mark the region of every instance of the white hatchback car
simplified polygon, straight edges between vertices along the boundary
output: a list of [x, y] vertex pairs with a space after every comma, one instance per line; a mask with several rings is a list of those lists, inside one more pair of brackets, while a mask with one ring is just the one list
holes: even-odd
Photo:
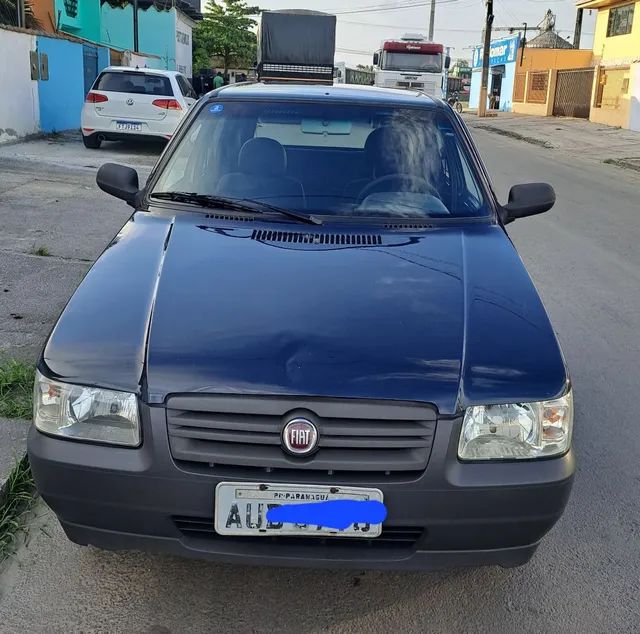
[[157, 138], [170, 139], [183, 116], [196, 101], [197, 97], [186, 76], [174, 71], [120, 67], [115, 66], [106, 68], [100, 73], [86, 97], [81, 118], [81, 126], [84, 145], [88, 148], [95, 149], [99, 148], [103, 140], [119, 140], [133, 138]]

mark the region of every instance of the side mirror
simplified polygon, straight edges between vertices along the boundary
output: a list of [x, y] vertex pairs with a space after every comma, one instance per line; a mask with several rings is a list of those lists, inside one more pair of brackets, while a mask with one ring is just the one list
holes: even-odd
[[516, 219], [538, 214], [545, 212], [552, 208], [556, 200], [555, 191], [551, 185], [544, 183], [531, 183], [516, 185], [511, 188], [509, 195], [508, 203], [502, 207], [504, 208], [503, 221], [506, 224]]
[[379, 64], [379, 53], [375, 52], [373, 56], [373, 65], [376, 66]]
[[450, 56], [446, 56], [445, 59], [445, 68], [447, 71], [450, 67], [451, 62], [451, 58]]
[[135, 206], [137, 195], [139, 192], [139, 179], [136, 170], [122, 165], [111, 163], [106, 163], [99, 168], [96, 178], [97, 185], [104, 191], [109, 194], [126, 202], [131, 206]]

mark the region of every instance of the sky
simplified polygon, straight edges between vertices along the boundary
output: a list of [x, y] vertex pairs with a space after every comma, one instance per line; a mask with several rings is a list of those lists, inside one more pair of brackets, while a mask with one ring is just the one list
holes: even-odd
[[[373, 52], [378, 49], [382, 40], [399, 37], [408, 32], [427, 35], [430, 10], [430, 0], [262, 0], [254, 3], [265, 9], [286, 9], [303, 8], [335, 13], [338, 17], [336, 62], [343, 61], [350, 65], [371, 63]], [[479, 44], [486, 13], [484, 0], [436, 0], [436, 10], [434, 40], [452, 48], [450, 56], [454, 59], [471, 59], [472, 51], [468, 48]], [[532, 27], [541, 22], [548, 8], [556, 14], [556, 28], [564, 38], [573, 38], [576, 14], [575, 0], [494, 0], [494, 27], [520, 26], [525, 21]], [[585, 11], [582, 31], [581, 48], [591, 48], [595, 21], [595, 10], [591, 16]], [[508, 32], [496, 32], [494, 38], [508, 35]], [[530, 40], [534, 33], [526, 35]], [[400, 9], [404, 5], [414, 5]]]

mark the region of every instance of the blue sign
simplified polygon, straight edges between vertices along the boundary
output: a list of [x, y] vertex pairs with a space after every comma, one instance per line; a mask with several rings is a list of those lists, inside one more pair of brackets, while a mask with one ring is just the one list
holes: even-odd
[[[489, 65], [492, 66], [515, 62], [520, 42], [520, 35], [518, 34], [490, 42], [490, 50]], [[483, 59], [483, 47], [479, 46], [474, 49], [472, 64], [473, 68], [481, 68]]]

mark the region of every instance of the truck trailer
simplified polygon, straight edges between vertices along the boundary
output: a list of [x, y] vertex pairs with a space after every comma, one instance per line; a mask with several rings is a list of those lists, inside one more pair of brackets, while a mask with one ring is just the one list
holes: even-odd
[[274, 82], [306, 82], [333, 85], [334, 68], [336, 16], [309, 10], [278, 10], [262, 12], [258, 32], [258, 48], [257, 73], [259, 81]]

